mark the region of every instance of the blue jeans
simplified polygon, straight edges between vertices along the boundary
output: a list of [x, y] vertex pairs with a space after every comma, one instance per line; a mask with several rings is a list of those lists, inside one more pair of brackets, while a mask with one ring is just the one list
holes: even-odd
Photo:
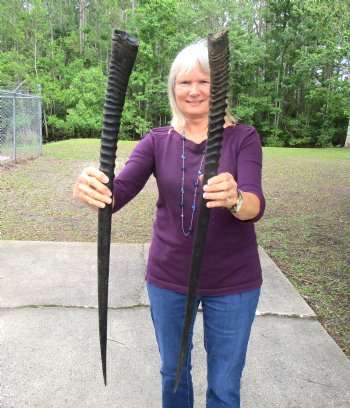
[[260, 289], [254, 290], [233, 295], [217, 296], [197, 296], [185, 362], [179, 387], [175, 395], [174, 388], [181, 338], [186, 300], [186, 296], [173, 291], [158, 288], [148, 283], [147, 285], [151, 308], [151, 314], [154, 326], [161, 359], [162, 397], [162, 408], [193, 408], [194, 399], [191, 372], [191, 357], [193, 328], [199, 304], [202, 301], [204, 329], [204, 344], [207, 355], [207, 372], [208, 386], [206, 396], [206, 408], [216, 408], [223, 407], [240, 408], [240, 382], [244, 366], [248, 342], [253, 321], [260, 294]]

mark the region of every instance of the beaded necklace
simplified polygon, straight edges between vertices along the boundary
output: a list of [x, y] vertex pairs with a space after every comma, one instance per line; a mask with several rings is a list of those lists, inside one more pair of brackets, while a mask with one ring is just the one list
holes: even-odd
[[181, 135], [182, 145], [182, 150], [181, 154], [182, 166], [181, 168], [182, 172], [182, 182], [180, 191], [181, 193], [181, 200], [180, 204], [181, 208], [181, 230], [184, 236], [187, 237], [190, 235], [193, 229], [193, 224], [194, 214], [197, 208], [196, 203], [197, 193], [199, 185], [199, 178], [202, 173], [202, 168], [206, 151], [206, 147], [203, 153], [203, 155], [201, 159], [199, 168], [196, 173], [198, 175], [194, 184], [194, 193], [193, 198], [192, 211], [190, 225], [187, 231], [185, 231], [184, 222], [184, 195], [185, 191], [184, 187], [185, 181], [185, 142], [186, 138], [184, 129]]

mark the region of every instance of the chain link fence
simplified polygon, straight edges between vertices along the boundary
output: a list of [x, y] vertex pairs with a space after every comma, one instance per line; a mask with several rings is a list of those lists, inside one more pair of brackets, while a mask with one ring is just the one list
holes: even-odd
[[23, 159], [37, 156], [42, 154], [42, 107], [39, 87], [39, 95], [20, 92], [20, 88], [23, 86], [23, 82], [14, 90], [0, 90], [0, 164], [7, 161]]

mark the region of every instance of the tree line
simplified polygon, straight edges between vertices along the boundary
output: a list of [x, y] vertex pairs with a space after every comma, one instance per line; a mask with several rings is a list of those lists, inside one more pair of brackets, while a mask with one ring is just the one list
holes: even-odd
[[0, 30], [0, 89], [14, 89], [23, 79], [34, 92], [41, 83], [43, 107], [43, 133], [45, 141], [84, 137], [100, 137], [103, 103], [105, 92], [112, 30], [116, 28], [127, 31], [139, 39], [140, 45], [136, 64], [130, 80], [120, 133], [120, 137], [126, 139], [139, 139], [151, 128], [168, 124], [170, 119], [166, 87], [167, 77], [170, 65], [177, 52], [185, 45], [223, 27], [228, 28], [231, 49], [229, 97], [233, 112], [240, 122], [254, 125], [258, 130], [266, 146], [335, 146], [344, 144], [350, 115], [350, 2], [343, 0], [194, 0], [9, 0], [0, 4], [1, 25]]

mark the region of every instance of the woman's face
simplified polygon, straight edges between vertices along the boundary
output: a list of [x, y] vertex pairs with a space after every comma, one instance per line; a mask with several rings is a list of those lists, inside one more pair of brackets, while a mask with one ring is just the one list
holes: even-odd
[[204, 72], [198, 63], [197, 63], [192, 70], [185, 74], [178, 74], [176, 78], [174, 90], [176, 102], [179, 109], [186, 118], [187, 120], [196, 119], [208, 119], [210, 94], [210, 76]]

